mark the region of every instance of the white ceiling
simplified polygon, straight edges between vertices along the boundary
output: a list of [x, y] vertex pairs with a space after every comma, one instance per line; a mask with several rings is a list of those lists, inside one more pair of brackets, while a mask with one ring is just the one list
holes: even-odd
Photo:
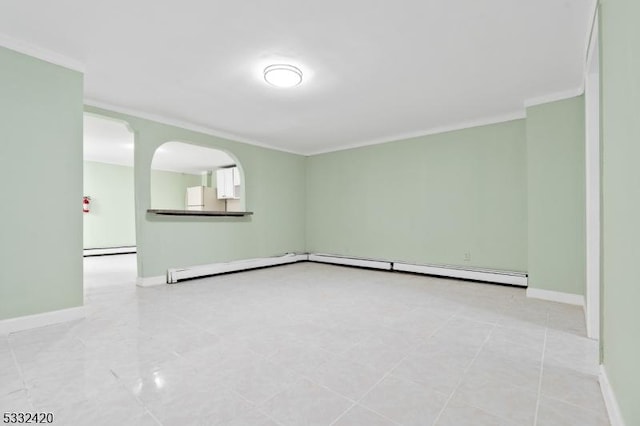
[[130, 131], [125, 123], [118, 121], [89, 114], [84, 114], [84, 125], [83, 129], [84, 137], [83, 146], [84, 144], [83, 156], [84, 160], [120, 165], [129, 166], [133, 167], [134, 163], [134, 135]]
[[[134, 166], [134, 138], [127, 125], [122, 122], [89, 114], [84, 114], [84, 160], [127, 166]], [[223, 151], [179, 142], [167, 142], [157, 149], [152, 160], [151, 169], [199, 175], [203, 172], [210, 171], [220, 167], [235, 164], [235, 160], [228, 154]]]
[[161, 170], [192, 174], [200, 174], [204, 172], [209, 172], [223, 166], [235, 165], [235, 161], [226, 153], [220, 150], [189, 144], [178, 142], [167, 142], [158, 148], [155, 153], [152, 162], [151, 169], [156, 170]]
[[[3, 2], [0, 18], [0, 44], [20, 44], [48, 51], [84, 64], [86, 102], [144, 113], [205, 128], [243, 140], [301, 153], [312, 153], [424, 133], [469, 122], [486, 121], [495, 117], [522, 114], [524, 101], [560, 92], [577, 93], [582, 85], [587, 36], [595, 0], [374, 0], [326, 1], [272, 0], [158, 2], [154, 1], [14, 0]], [[304, 72], [303, 85], [290, 89], [278, 89], [263, 83], [261, 72], [267, 64], [285, 62], [296, 66]]]

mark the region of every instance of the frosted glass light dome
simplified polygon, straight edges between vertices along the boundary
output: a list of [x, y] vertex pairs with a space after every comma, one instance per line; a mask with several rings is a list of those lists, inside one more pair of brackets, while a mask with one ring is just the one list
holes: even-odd
[[286, 64], [275, 64], [269, 66], [264, 69], [264, 78], [266, 82], [276, 87], [287, 88], [293, 87], [299, 85], [302, 81], [302, 74], [301, 70], [294, 66]]

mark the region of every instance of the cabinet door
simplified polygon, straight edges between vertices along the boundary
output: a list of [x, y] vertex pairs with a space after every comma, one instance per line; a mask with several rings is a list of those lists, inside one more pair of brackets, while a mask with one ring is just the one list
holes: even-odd
[[223, 170], [225, 170], [225, 180], [224, 184], [225, 190], [225, 198], [233, 198], [234, 194], [233, 168], [228, 168]]
[[225, 195], [224, 191], [225, 185], [225, 176], [224, 169], [220, 169], [216, 170], [216, 183], [217, 197], [218, 199], [222, 199], [226, 198]]
[[218, 169], [216, 172], [216, 179], [217, 195], [218, 199], [222, 199], [233, 198], [234, 192], [233, 169], [229, 168], [224, 169]]
[[237, 166], [232, 169], [233, 171], [233, 189], [232, 196], [235, 200], [240, 198], [240, 187], [241, 183], [239, 170]]

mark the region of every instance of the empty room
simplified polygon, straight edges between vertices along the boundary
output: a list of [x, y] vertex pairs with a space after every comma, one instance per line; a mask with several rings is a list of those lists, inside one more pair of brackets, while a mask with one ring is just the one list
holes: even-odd
[[0, 11], [0, 178], [4, 203], [0, 211], [0, 412], [3, 424], [39, 423], [60, 425], [413, 426], [640, 426], [640, 287], [637, 273], [640, 233], [640, 3], [636, 0], [342, 1], [120, 2], [22, 0], [5, 2]]

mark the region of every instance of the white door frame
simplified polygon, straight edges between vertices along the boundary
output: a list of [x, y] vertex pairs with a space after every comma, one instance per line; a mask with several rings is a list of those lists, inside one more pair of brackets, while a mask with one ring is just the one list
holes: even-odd
[[600, 76], [599, 65], [600, 61], [599, 42], [598, 13], [596, 12], [588, 50], [585, 75], [585, 160], [586, 182], [586, 313], [587, 333], [590, 338], [598, 340], [600, 336], [600, 272], [601, 230], [600, 225], [601, 217], [600, 158]]

